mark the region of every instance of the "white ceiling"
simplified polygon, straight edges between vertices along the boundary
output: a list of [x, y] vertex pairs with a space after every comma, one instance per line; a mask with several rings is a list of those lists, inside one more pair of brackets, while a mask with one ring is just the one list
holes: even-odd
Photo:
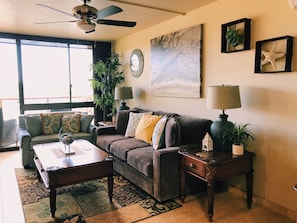
[[[83, 4], [78, 0], [0, 0], [0, 32], [4, 32], [45, 36], [91, 40], [112, 41], [117, 39], [160, 23], [177, 16], [184, 16], [181, 14], [186, 13], [217, 0], [147, 0], [143, 1], [137, 0], [93, 0], [88, 4], [94, 7], [98, 10], [113, 4], [123, 9], [123, 12], [105, 18], [118, 20], [133, 21], [137, 22], [136, 26], [132, 28], [102, 25], [96, 25], [96, 31], [92, 33], [87, 34], [83, 31], [77, 28], [76, 23], [71, 22], [47, 24], [34, 24], [39, 22], [64, 21], [73, 20], [73, 18], [62, 13], [43, 7], [35, 4], [43, 4], [71, 14], [72, 7]], [[139, 4], [149, 6], [149, 8], [130, 4]], [[155, 8], [166, 9], [166, 10], [161, 10]], [[175, 12], [165, 11], [167, 10]]]

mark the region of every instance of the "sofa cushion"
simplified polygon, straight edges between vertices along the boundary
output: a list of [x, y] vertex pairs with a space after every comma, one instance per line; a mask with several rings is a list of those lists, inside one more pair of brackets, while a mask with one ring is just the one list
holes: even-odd
[[88, 128], [94, 117], [94, 115], [86, 114], [82, 114], [80, 120], [80, 131], [83, 132], [87, 133], [88, 132]]
[[117, 135], [102, 135], [98, 136], [96, 141], [96, 145], [108, 152], [110, 152], [110, 147], [111, 143], [119, 140], [126, 139], [128, 138], [120, 134], [115, 134]]
[[64, 114], [62, 118], [62, 124], [63, 132], [67, 132], [76, 133], [80, 132], [80, 122], [81, 114]]
[[178, 124], [176, 120], [176, 117], [172, 117], [167, 121], [165, 129], [165, 143], [166, 147], [172, 147], [179, 146], [180, 144], [180, 129]]
[[205, 119], [188, 117], [184, 116], [179, 116], [181, 117], [176, 117], [176, 120], [180, 129], [180, 137], [181, 141], [180, 143], [181, 145], [190, 144], [197, 144], [201, 145], [203, 139], [206, 133], [210, 131], [210, 126], [212, 122], [211, 120]]
[[141, 140], [142, 140], [147, 143], [150, 144], [152, 143], [152, 136], [155, 126], [157, 123], [162, 117], [163, 116], [159, 116], [150, 114], [146, 114], [142, 116], [136, 128], [135, 133], [135, 138]]
[[45, 135], [58, 134], [59, 131], [61, 127], [61, 116], [63, 116], [59, 113], [42, 113], [44, 114], [40, 114], [42, 126], [43, 134]]
[[148, 147], [138, 148], [130, 151], [128, 152], [127, 161], [128, 164], [133, 167], [144, 175], [148, 177], [152, 177], [153, 173], [153, 157], [154, 149], [150, 146]]
[[127, 126], [128, 125], [129, 117], [129, 113], [132, 111], [128, 110], [122, 110], [117, 113], [116, 130], [119, 133], [123, 135], [125, 135]]
[[147, 114], [152, 114], [152, 112], [144, 113], [140, 113], [130, 112], [129, 115], [129, 119], [125, 134], [126, 137], [135, 137], [135, 132], [138, 124], [142, 116], [142, 115]]
[[38, 115], [32, 115], [28, 116], [25, 116], [25, 124], [26, 128], [29, 132], [31, 135], [31, 137], [36, 137], [34, 136], [42, 135], [43, 133], [41, 121], [41, 117]]
[[[33, 138], [32, 139], [32, 145], [44, 143], [55, 142], [59, 141], [58, 134], [53, 134], [51, 135], [40, 135]], [[78, 139], [84, 139], [90, 141], [91, 141], [91, 135], [87, 133], [84, 133], [80, 132], [78, 133], [74, 133], [74, 137]]]
[[158, 149], [166, 147], [165, 146], [165, 128], [168, 117], [167, 116], [163, 116], [158, 122], [154, 128], [152, 136], [152, 144], [154, 149]]
[[149, 146], [150, 145], [144, 142], [145, 141], [138, 140], [134, 138], [126, 138], [128, 139], [119, 140], [112, 142], [110, 146], [110, 153], [122, 160], [126, 161], [127, 159], [127, 153], [131, 150], [138, 148]]

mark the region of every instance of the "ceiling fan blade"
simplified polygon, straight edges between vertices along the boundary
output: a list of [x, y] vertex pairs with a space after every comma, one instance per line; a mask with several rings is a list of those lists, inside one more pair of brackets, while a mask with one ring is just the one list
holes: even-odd
[[100, 19], [104, 18], [108, 16], [116, 14], [123, 11], [122, 9], [116, 6], [112, 5], [110, 6], [109, 6], [105, 8], [101, 9], [97, 11], [97, 20]]
[[70, 20], [68, 21], [57, 21], [43, 22], [38, 22], [34, 24], [45, 24], [58, 23], [72, 22], [76, 22], [79, 20]]
[[101, 19], [97, 20], [97, 22], [98, 24], [107, 25], [119, 26], [128, 27], [134, 27], [136, 24], [136, 22], [124, 21], [116, 20], [112, 20]]
[[46, 5], [40, 4], [35, 4], [49, 9], [50, 9], [60, 13], [66, 14], [65, 15], [73, 17], [73, 15], [71, 14], [60, 10]]
[[86, 34], [91, 33], [95, 31], [95, 29], [89, 31], [85, 31]]

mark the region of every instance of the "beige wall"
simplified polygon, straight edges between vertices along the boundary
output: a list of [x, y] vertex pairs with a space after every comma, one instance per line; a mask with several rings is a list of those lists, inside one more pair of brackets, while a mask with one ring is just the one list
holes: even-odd
[[[297, 36], [297, 10], [290, 9], [287, 0], [219, 0], [209, 5], [189, 13], [185, 16], [179, 16], [174, 19], [138, 33], [119, 40], [114, 43], [115, 50], [123, 55], [126, 71], [126, 85], [132, 86], [134, 91], [134, 99], [127, 102], [130, 107], [138, 106], [145, 108], [175, 112], [196, 117], [202, 117], [216, 120], [221, 111], [217, 110], [210, 110], [205, 107], [207, 86], [215, 84], [238, 84], [240, 88], [242, 108], [225, 111], [231, 121], [239, 123], [251, 123], [250, 129], [256, 134], [256, 140], [250, 150], [256, 152], [254, 167], [254, 194], [260, 197], [294, 211], [297, 211], [297, 192], [292, 191], [292, 186], [297, 180], [297, 70], [289, 73], [259, 74], [254, 74], [255, 41], [273, 38], [286, 35]], [[197, 24], [203, 24], [203, 81], [202, 98], [198, 99], [155, 97], [151, 96], [150, 89], [151, 76], [150, 61], [150, 40], [155, 37]], [[234, 53], [224, 54], [220, 52], [221, 42], [221, 24], [233, 21], [244, 17], [252, 19], [251, 50]], [[140, 48], [144, 54], [145, 64], [142, 76], [137, 79], [132, 76], [129, 69], [129, 57], [134, 48]], [[245, 177], [239, 177], [230, 183], [239, 188], [244, 189]], [[296, 54], [297, 42], [293, 48]], [[295, 63], [297, 55], [292, 55]]]

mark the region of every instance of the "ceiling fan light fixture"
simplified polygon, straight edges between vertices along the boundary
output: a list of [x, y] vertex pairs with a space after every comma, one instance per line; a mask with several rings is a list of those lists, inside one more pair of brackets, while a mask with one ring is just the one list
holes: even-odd
[[77, 27], [82, 30], [87, 31], [91, 31], [95, 29], [96, 24], [92, 22], [89, 20], [81, 20], [83, 21], [78, 21], [77, 23]]

